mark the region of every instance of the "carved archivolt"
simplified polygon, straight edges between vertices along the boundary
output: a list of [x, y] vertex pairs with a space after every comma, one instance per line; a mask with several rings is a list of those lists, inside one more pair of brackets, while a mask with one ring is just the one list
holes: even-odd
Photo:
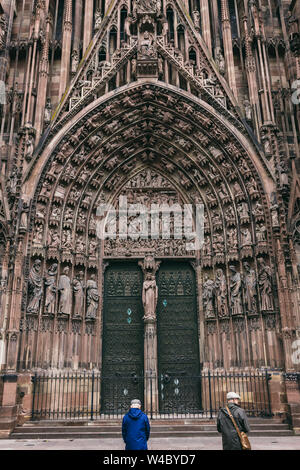
[[[198, 255], [193, 251], [187, 253], [185, 241], [167, 240], [133, 241], [109, 240], [102, 244], [97, 237], [97, 207], [104, 202], [117, 207], [119, 195], [125, 195], [133, 201], [148, 204], [166, 201], [176, 203], [203, 204], [205, 208], [205, 242], [200, 254], [204, 276], [213, 283], [211, 294], [206, 292], [207, 318], [228, 316], [232, 310], [239, 316], [246, 304], [248, 310], [255, 314], [261, 309], [274, 310], [275, 306], [263, 296], [265, 291], [259, 289], [260, 277], [267, 276], [270, 269], [271, 239], [271, 221], [266, 197], [261, 182], [260, 176], [247, 152], [227, 125], [218, 121], [197, 103], [176, 92], [145, 84], [137, 86], [102, 103], [73, 126], [64, 136], [45, 165], [31, 206], [29, 250], [31, 256], [30, 269], [38, 259], [42, 260], [43, 276], [50, 278], [51, 265], [58, 265], [57, 280], [69, 268], [68, 278], [74, 289], [74, 283], [80, 293], [80, 281], [85, 287], [85, 313], [93, 311], [92, 317], [96, 318], [95, 305], [89, 309], [87, 286], [92, 290], [92, 280], [97, 281], [97, 273], [103, 257], [143, 258], [147, 252], [156, 252], [158, 257], [174, 257], [193, 258]], [[210, 295], [220, 291], [218, 307]], [[51, 300], [49, 279], [46, 298]], [[260, 268], [256, 258], [262, 258]], [[73, 307], [67, 313], [73, 314], [75, 303]], [[59, 304], [56, 298], [56, 313]]]

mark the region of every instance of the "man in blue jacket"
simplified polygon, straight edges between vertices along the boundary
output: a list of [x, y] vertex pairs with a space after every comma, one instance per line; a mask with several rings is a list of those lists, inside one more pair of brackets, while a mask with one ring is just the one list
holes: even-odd
[[141, 410], [141, 401], [136, 399], [131, 401], [131, 407], [128, 413], [124, 416], [122, 424], [122, 433], [123, 439], [126, 445], [125, 450], [147, 450], [147, 442], [149, 438], [150, 434], [150, 426], [148, 418]]

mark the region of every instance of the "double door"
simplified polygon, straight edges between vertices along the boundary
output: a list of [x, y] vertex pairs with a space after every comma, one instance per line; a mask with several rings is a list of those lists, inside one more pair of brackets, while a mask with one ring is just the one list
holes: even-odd
[[[160, 413], [185, 412], [194, 412], [200, 409], [201, 397], [201, 389], [199, 381], [199, 356], [195, 277], [193, 269], [188, 263], [178, 262], [162, 262], [156, 278], [159, 295], [157, 307], [157, 390], [151, 389], [151, 393], [157, 393]], [[112, 264], [106, 271], [104, 286], [102, 376], [102, 411], [107, 413], [126, 412], [133, 398], [139, 398], [143, 403], [145, 390], [144, 363], [147, 350], [144, 346], [144, 312], [142, 302], [143, 274], [137, 264], [128, 262]]]

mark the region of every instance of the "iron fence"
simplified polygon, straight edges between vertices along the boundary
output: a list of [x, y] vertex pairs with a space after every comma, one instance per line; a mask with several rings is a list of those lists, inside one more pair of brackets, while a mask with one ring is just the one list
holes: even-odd
[[231, 373], [206, 371], [196, 376], [167, 375], [139, 377], [134, 374], [126, 377], [119, 376], [109, 377], [104, 377], [98, 372], [85, 372], [51, 372], [37, 373], [32, 377], [33, 385], [32, 420], [86, 420], [119, 419], [128, 411], [132, 398], [141, 398], [143, 410], [153, 419], [194, 418], [201, 418], [212, 419], [216, 417], [219, 409], [226, 404], [226, 396], [229, 391], [236, 391], [241, 397], [241, 405], [250, 417], [272, 417], [269, 387], [270, 373], [264, 372]]

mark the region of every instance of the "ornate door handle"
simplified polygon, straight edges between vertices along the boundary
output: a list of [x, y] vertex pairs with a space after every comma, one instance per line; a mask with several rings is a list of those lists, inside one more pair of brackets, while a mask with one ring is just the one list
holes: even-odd
[[171, 379], [169, 375], [168, 374], [164, 374], [163, 379], [164, 383], [166, 383], [166, 384], [170, 382]]
[[132, 382], [136, 384], [137, 382], [138, 384], [138, 379], [137, 374], [133, 372], [131, 375], [132, 379]]

